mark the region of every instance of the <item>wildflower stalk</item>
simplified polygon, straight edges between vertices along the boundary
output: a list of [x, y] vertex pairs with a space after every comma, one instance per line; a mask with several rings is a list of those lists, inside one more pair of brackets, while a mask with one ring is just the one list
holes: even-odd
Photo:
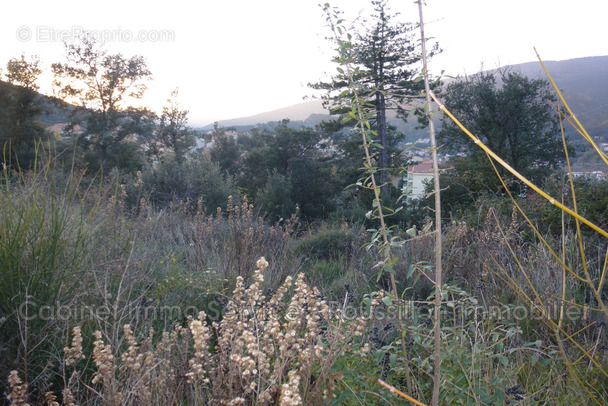
[[[369, 230], [373, 232], [369, 247], [377, 245], [384, 258], [376, 266], [380, 268], [379, 277], [385, 272], [389, 273], [391, 289], [394, 299], [399, 298], [394, 273], [392, 266], [396, 260], [391, 254], [391, 246], [403, 244], [390, 236], [391, 231], [386, 222], [387, 214], [381, 200], [381, 190], [384, 185], [378, 184], [375, 174], [380, 170], [374, 160], [374, 154], [370, 151], [374, 143], [373, 136], [377, 136], [376, 132], [372, 130], [369, 122], [370, 114], [370, 107], [365, 99], [379, 89], [369, 89], [356, 80], [356, 75], [360, 72], [360, 68], [355, 65], [357, 54], [351, 41], [352, 36], [342, 24], [343, 22], [327, 3], [322, 7], [326, 15], [326, 20], [332, 32], [334, 39], [338, 46], [339, 57], [333, 61], [340, 64], [338, 71], [342, 80], [348, 83], [348, 89], [341, 95], [348, 100], [341, 106], [350, 109], [346, 120], [356, 120], [355, 132], [360, 133], [365, 154], [364, 168], [367, 173], [367, 177], [357, 183], [360, 186], [372, 190], [374, 197], [372, 205], [373, 210], [368, 213], [368, 217], [377, 219], [380, 223], [378, 230]], [[343, 38], [346, 32], [346, 39]]]
[[428, 69], [422, 4], [422, 0], [418, 0], [419, 18], [420, 36], [423, 66], [422, 70], [425, 88], [426, 104], [426, 113], [428, 121], [433, 164], [434, 193], [435, 203], [435, 222], [436, 226], [435, 235], [435, 292], [434, 315], [434, 368], [432, 405], [438, 405], [439, 401], [439, 392], [441, 384], [441, 316], [442, 294], [442, 238], [441, 215], [441, 205], [439, 175], [437, 148], [434, 125], [432, 117], [431, 95], [428, 74]]
[[393, 386], [388, 384], [382, 380], [378, 378], [378, 383], [390, 390], [390, 392], [394, 393], [398, 395], [417, 406], [426, 406], [424, 403], [420, 402], [406, 394], [405, 394], [397, 389]]

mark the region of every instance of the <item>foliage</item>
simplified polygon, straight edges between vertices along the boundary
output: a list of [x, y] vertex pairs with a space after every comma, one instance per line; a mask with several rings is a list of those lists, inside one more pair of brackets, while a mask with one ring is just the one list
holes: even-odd
[[39, 104], [39, 100], [37, 80], [41, 72], [39, 59], [35, 58], [26, 59], [22, 54], [20, 59], [14, 58], [8, 61], [6, 77], [8, 83], [0, 82], [0, 147], [2, 151], [0, 162], [13, 168], [32, 169], [35, 162], [35, 150], [38, 143], [48, 141], [49, 136], [44, 127], [39, 121], [43, 111]]
[[158, 130], [151, 141], [148, 153], [158, 160], [163, 158], [163, 154], [172, 153], [175, 161], [178, 166], [182, 166], [186, 159], [189, 150], [196, 145], [195, 132], [187, 126], [187, 121], [188, 111], [182, 109], [177, 100], [179, 93], [176, 88], [167, 101], [167, 105], [162, 108], [162, 113], [159, 119]]
[[288, 218], [297, 212], [295, 203], [292, 201], [293, 185], [290, 178], [282, 175], [275, 170], [268, 178], [265, 186], [259, 193], [255, 201], [259, 205], [260, 209], [274, 220], [278, 220]]
[[[96, 371], [90, 383], [81, 367], [86, 357], [83, 352], [83, 338], [80, 326], [73, 329], [71, 346], [64, 348], [63, 366], [66, 370], [66, 382], [62, 388], [64, 400], [81, 403], [94, 399], [110, 405], [138, 404], [143, 399], [148, 403], [179, 404], [183, 402], [207, 404], [215, 402], [226, 404], [274, 404], [278, 401], [283, 405], [318, 404], [335, 395], [342, 374], [332, 366], [343, 357], [358, 353], [359, 343], [369, 319], [365, 313], [351, 320], [344, 317], [342, 309], [332, 310], [321, 297], [318, 289], [307, 285], [303, 273], [294, 281], [290, 275], [274, 293], [267, 296], [263, 294], [264, 271], [269, 265], [263, 256], [258, 260], [252, 283], [246, 287], [243, 276], [238, 276], [231, 300], [227, 303], [221, 321], [210, 324], [204, 311], [199, 312], [197, 319], [189, 318], [187, 329], [177, 324], [169, 331], [164, 331], [160, 340], [154, 340], [153, 330], [143, 339], [138, 339], [131, 323], [123, 325], [125, 348], [121, 350], [113, 343], [116, 338], [106, 336], [100, 329], [94, 333], [92, 358]], [[23, 386], [15, 370], [11, 373], [9, 398], [26, 401], [28, 397], [28, 385]], [[381, 293], [370, 298], [369, 314], [378, 306], [382, 297]]]
[[[323, 140], [319, 131], [304, 128], [297, 130], [288, 127], [286, 120], [271, 133], [265, 132], [257, 135], [259, 144], [244, 154], [238, 181], [239, 185], [248, 196], [254, 197], [257, 203], [264, 206], [272, 214], [286, 218], [298, 209], [304, 218], [318, 218], [326, 216], [334, 207], [334, 199], [337, 189], [331, 169], [323, 153]], [[293, 203], [290, 208], [285, 205]]]
[[[555, 198], [550, 206], [508, 178], [496, 181], [481, 152], [454, 157], [443, 178], [450, 184], [442, 193], [451, 214], [445, 237], [443, 256], [449, 283], [437, 290], [444, 301], [433, 309], [433, 223], [426, 218], [426, 201], [418, 201], [392, 212], [375, 179], [382, 170], [377, 139], [377, 89], [385, 83], [355, 81], [368, 75], [358, 43], [365, 40], [378, 54], [367, 55], [372, 66], [382, 54], [382, 24], [354, 36], [327, 5], [327, 19], [336, 33], [338, 77], [348, 83], [340, 105], [357, 126], [353, 129], [335, 121], [314, 129], [296, 129], [283, 122], [271, 131], [256, 130], [235, 139], [216, 126], [211, 152], [190, 153], [193, 132], [186, 125], [187, 113], [172, 99], [159, 119], [147, 110], [130, 109], [123, 100], [149, 76], [143, 60], [98, 53], [91, 43], [73, 47], [67, 64], [56, 67], [65, 96], [75, 96], [85, 107], [78, 110], [84, 133], [73, 132], [77, 162], [89, 168], [65, 173], [54, 166], [57, 156], [28, 155], [35, 141], [44, 140], [35, 93], [37, 62], [12, 59], [7, 77], [16, 84], [0, 94], [1, 135], [20, 142], [15, 158], [37, 170], [20, 172], [3, 165], [0, 222], [0, 356], [0, 374], [10, 379], [0, 390], [12, 402], [53, 403], [61, 389], [63, 404], [181, 404], [190, 403], [327, 404], [393, 404], [398, 401], [376, 383], [380, 377], [423, 401], [429, 401], [433, 378], [442, 377], [441, 403], [470, 405], [522, 403], [571, 404], [607, 403], [608, 393], [606, 322], [606, 244], [602, 236], [562, 215], [558, 200], [606, 230], [607, 181], [580, 177], [569, 186], [565, 175], [546, 176], [559, 162], [526, 144], [528, 151], [512, 148], [532, 131], [550, 138], [553, 121], [539, 100], [548, 96], [543, 84], [506, 71], [499, 81], [483, 74], [453, 85], [445, 100], [474, 106], [479, 135], [542, 185]], [[98, 63], [98, 77], [78, 64], [78, 55]], [[462, 154], [473, 146], [455, 138], [449, 151]], [[331, 214], [331, 223], [309, 222], [300, 230], [299, 211], [307, 221]], [[85, 90], [97, 78], [109, 91], [99, 94]], [[102, 180], [86, 177], [98, 166], [109, 169]], [[369, 292], [389, 285], [395, 294], [386, 298]], [[439, 333], [433, 336], [433, 318], [443, 319]], [[364, 229], [371, 232], [371, 242], [361, 249]], [[28, 124], [7, 136], [14, 122]], [[381, 21], [386, 2], [375, 2]], [[389, 161], [403, 158], [385, 147]], [[271, 261], [260, 260], [252, 277], [250, 271], [261, 254]], [[107, 314], [75, 311], [107, 308]], [[433, 362], [437, 354], [441, 358], [442, 375]], [[144, 153], [153, 158], [144, 167]], [[432, 340], [441, 337], [439, 349]]]
[[52, 67], [55, 78], [54, 85], [62, 100], [81, 106], [74, 118], [75, 122], [82, 122], [84, 129], [78, 136], [78, 140], [88, 152], [86, 161], [94, 172], [100, 169], [109, 170], [115, 167], [125, 170], [124, 161], [112, 161], [113, 153], [120, 149], [123, 142], [136, 135], [148, 135], [143, 133], [149, 127], [133, 125], [141, 122], [141, 116], [148, 114], [147, 110], [130, 108], [123, 106], [130, 99], [141, 99], [146, 89], [145, 83], [151, 76], [144, 58], [138, 55], [127, 59], [120, 54], [108, 54], [99, 48], [91, 37], [84, 35], [75, 44], [66, 44], [67, 58], [66, 63], [54, 63]]
[[[440, 404], [481, 405], [508, 404], [514, 401], [544, 397], [550, 382], [549, 376], [544, 376], [538, 381], [521, 381], [519, 375], [509, 373], [511, 365], [515, 363], [522, 369], [542, 365], [541, 370], [546, 370], [557, 360], [556, 351], [543, 347], [543, 341], [522, 342], [520, 338], [522, 332], [520, 327], [508, 317], [515, 309], [508, 306], [496, 307], [491, 310], [479, 304], [476, 298], [455, 286], [446, 285], [442, 290], [446, 297], [442, 307], [442, 341], [441, 354], [444, 379], [440, 396]], [[419, 399], [429, 401], [432, 378], [434, 344], [432, 338], [432, 296], [426, 301], [405, 303], [402, 312], [411, 323], [397, 341], [376, 349], [376, 358], [388, 352], [392, 380], [405, 379], [407, 363], [422, 373], [417, 374], [412, 391]], [[405, 340], [407, 351], [403, 352], [400, 340]]]
[[83, 264], [91, 257], [93, 231], [86, 223], [82, 211], [73, 206], [78, 200], [76, 193], [78, 179], [68, 179], [65, 188], [53, 181], [52, 173], [48, 169], [20, 176], [15, 181], [6, 168], [1, 173], [2, 185], [0, 193], [0, 203], [3, 208], [0, 212], [0, 276], [3, 282], [0, 286], [0, 357], [4, 360], [0, 372], [7, 373], [9, 368], [29, 365], [33, 377], [42, 372], [41, 355], [59, 343], [53, 332], [63, 327], [61, 318], [49, 317], [40, 317], [45, 307], [61, 303], [68, 306], [78, 298], [83, 280], [81, 276]]
[[212, 137], [213, 145], [210, 150], [210, 155], [213, 162], [217, 163], [222, 171], [234, 176], [239, 172], [239, 161], [241, 152], [240, 147], [236, 140], [232, 137], [226, 134], [226, 129], [219, 127], [215, 122]]
[[[263, 291], [268, 300], [287, 277], [306, 270], [308, 280], [313, 280], [332, 311], [347, 303], [344, 315], [359, 314], [358, 300], [378, 286], [369, 270], [382, 257], [379, 252], [362, 250], [362, 229], [326, 224], [297, 233], [297, 218], [272, 225], [259, 218], [249, 203], [234, 205], [231, 198], [222, 210], [205, 213], [204, 202], [175, 201], [161, 209], [149, 202], [145, 210], [133, 211], [124, 203], [134, 191], [96, 184], [87, 188], [76, 174], [68, 185], [59, 170], [9, 180], [3, 188], [4, 207], [1, 248], [6, 282], [1, 289], [17, 308], [30, 295], [28, 315], [37, 314], [45, 304], [61, 306], [66, 318], [22, 320], [3, 308], [3, 359], [17, 361], [2, 367], [4, 377], [14, 367], [29, 385], [30, 401], [42, 398], [47, 391], [69, 388], [80, 401], [99, 402], [103, 400], [84, 386], [85, 382], [109, 399], [102, 380], [91, 386], [92, 372], [100, 372], [89, 357], [97, 345], [100, 362], [103, 348], [115, 358], [117, 386], [130, 400], [133, 393], [145, 395], [148, 387], [167, 404], [183, 402], [186, 396], [208, 396], [213, 386], [191, 385], [185, 380], [193, 357], [191, 332], [184, 323], [203, 309], [208, 322], [222, 320], [238, 276], [243, 276], [246, 290], [256, 279], [246, 278], [260, 253], [266, 254], [271, 264], [264, 271]], [[453, 384], [445, 387], [445, 400], [464, 403], [487, 396], [514, 402], [516, 395], [531, 400], [536, 396], [552, 404], [587, 404], [587, 397], [572, 390], [574, 382], [565, 378], [552, 336], [537, 319], [466, 318], [466, 306], [456, 305], [458, 317], [452, 319], [450, 301], [467, 304], [480, 314], [492, 306], [504, 308], [521, 304], [499, 279], [479, 263], [495, 257], [518, 283], [524, 282], [493, 223], [493, 215], [483, 209], [480, 229], [458, 223], [446, 229], [445, 261], [451, 285], [467, 286], [475, 295], [468, 295], [451, 286], [449, 300], [444, 306], [443, 365]], [[414, 391], [424, 401], [430, 382], [426, 361], [431, 351], [425, 305], [417, 319], [404, 318], [406, 352], [399, 343], [401, 333], [397, 307], [379, 311], [345, 353], [313, 368], [316, 388], [329, 388], [324, 402], [391, 404], [397, 400], [376, 385], [379, 377], [403, 389], [407, 387], [405, 367], [409, 365]], [[518, 218], [506, 207], [495, 211], [515, 252], [524, 258], [535, 287], [549, 288], [542, 300], [555, 295], [559, 286], [559, 267], [539, 245], [532, 245]], [[424, 232], [393, 253], [400, 258], [395, 266], [401, 291], [415, 304], [434, 291], [423, 286], [433, 248]], [[61, 348], [72, 348], [68, 334], [76, 324], [81, 326], [83, 359], [68, 366]], [[596, 343], [600, 356], [605, 338], [597, 323], [586, 330], [589, 342]], [[569, 334], [581, 330], [591, 321], [582, 318], [563, 325]], [[571, 299], [586, 300], [588, 294], [580, 286], [574, 287]], [[566, 239], [567, 257], [576, 249], [576, 240]], [[167, 360], [180, 374], [167, 374], [162, 360]], [[588, 247], [588, 258], [601, 258], [601, 252]], [[88, 309], [113, 309], [109, 314], [83, 312]], [[101, 330], [101, 341], [95, 345], [92, 333]], [[237, 365], [221, 364], [237, 374]], [[593, 368], [584, 375], [594, 383]], [[306, 389], [303, 377], [300, 381], [301, 397]], [[495, 202], [487, 202], [483, 207], [500, 206]], [[130, 357], [141, 362], [138, 370]], [[601, 394], [602, 379], [595, 386]], [[132, 333], [121, 327], [129, 323]], [[281, 378], [289, 383], [288, 373]], [[158, 333], [148, 335], [151, 327]], [[12, 273], [14, 265], [21, 273]]]
[[294, 249], [296, 253], [305, 255], [314, 258], [323, 258], [327, 259], [344, 255], [350, 255], [352, 251], [359, 248], [353, 246], [354, 238], [351, 231], [347, 229], [330, 229], [328, 230], [320, 230], [309, 236], [302, 238], [298, 243]]
[[[377, 142], [373, 149], [378, 155], [379, 181], [382, 186], [383, 195], [387, 193], [389, 177], [387, 170], [390, 166], [387, 117], [387, 110], [396, 110], [406, 121], [409, 111], [416, 112], [413, 101], [423, 88], [422, 82], [415, 80], [421, 68], [419, 54], [411, 33], [415, 27], [411, 24], [396, 22], [385, 0], [372, 1], [375, 13], [368, 20], [364, 20], [366, 24], [353, 34], [348, 34], [348, 47], [352, 55], [351, 66], [356, 69], [352, 73], [352, 79], [362, 86], [358, 94], [374, 113], [367, 118], [375, 132], [374, 137]], [[336, 76], [331, 81], [309, 84], [313, 88], [327, 91], [324, 97], [326, 106], [343, 117], [350, 111], [344, 107], [344, 101], [352, 98], [352, 87], [340, 67]], [[338, 55], [334, 58], [334, 62], [343, 63], [342, 51], [338, 48]], [[335, 11], [338, 25], [342, 25], [339, 12]], [[327, 3], [324, 8], [326, 12], [331, 9]]]
[[[561, 282], [552, 287], [546, 284], [540, 285], [530, 276], [538, 273], [536, 268], [532, 274], [520, 253], [515, 250], [507, 232], [496, 214], [492, 212], [498, 236], [502, 239], [516, 265], [512, 268], [506, 266], [498, 259], [491, 255], [491, 261], [484, 263], [484, 270], [490, 271], [516, 295], [549, 333], [555, 341], [564, 366], [575, 383], [580, 396], [588, 396], [590, 400], [597, 404], [605, 404], [605, 393], [598, 391], [595, 384], [608, 376], [596, 351], [597, 344], [590, 343], [582, 333], [593, 324], [573, 332], [570, 327], [573, 317], [567, 306], [573, 305], [585, 309], [590, 298], [598, 317], [606, 317], [608, 313], [603, 292], [605, 273], [608, 258], [592, 262], [586, 251], [586, 239], [580, 224], [585, 224], [599, 236], [608, 237], [608, 232], [594, 224], [580, 214], [577, 201], [569, 156], [568, 146], [563, 129], [563, 119], [567, 119], [598, 154], [604, 163], [608, 164], [608, 158], [598, 147], [569, 107], [541, 60], [543, 66], [566, 111], [558, 109], [562, 136], [562, 143], [567, 163], [569, 178], [569, 191], [572, 197], [571, 208], [555, 199], [505, 163], [467, 129], [461, 125], [462, 130], [490, 157], [494, 159], [505, 169], [517, 177], [540, 196], [561, 210], [563, 218], [567, 215], [574, 219], [575, 231], [575, 243], [567, 244], [568, 234], [562, 219], [562, 234], [560, 243], [545, 238], [517, 201], [509, 186], [498, 170], [495, 171], [502, 186], [514, 205], [514, 214], [521, 213], [533, 235], [540, 241], [539, 245], [547, 252], [546, 256], [559, 270], [553, 274], [559, 276]], [[441, 108], [457, 124], [458, 120], [439, 102]], [[583, 314], [584, 322], [588, 317], [586, 310]], [[596, 378], [589, 382], [589, 373]], [[552, 289], [556, 292], [547, 298]], [[588, 365], [581, 369], [581, 364]], [[514, 278], [513, 273], [521, 279]], [[555, 312], [555, 308], [559, 308], [559, 312]]]
[[[479, 137], [482, 142], [519, 172], [534, 182], [538, 182], [550, 174], [559, 164], [564, 162], [556, 112], [547, 102], [555, 99], [546, 80], [531, 79], [512, 71], [502, 70], [496, 74], [492, 72], [481, 73], [450, 83], [443, 96], [443, 102], [448, 110], [457, 116], [463, 125]], [[480, 181], [492, 190], [497, 190], [500, 185], [482, 150], [474, 147], [473, 142], [445, 116], [442, 121], [442, 129], [438, 135], [446, 153], [466, 155], [467, 161], [461, 160], [460, 163], [470, 162], [469, 168], [484, 180]], [[458, 168], [461, 173], [466, 168]]]
[[175, 200], [188, 200], [194, 205], [200, 198], [203, 202], [207, 211], [212, 211], [227, 204], [228, 196], [236, 194], [234, 182], [230, 176], [222, 173], [219, 167], [212, 162], [208, 154], [204, 153], [196, 153], [190, 159], [182, 163], [171, 157], [167, 157], [155, 166], [144, 172], [143, 177], [144, 187], [150, 195], [151, 202], [157, 205], [164, 206]]

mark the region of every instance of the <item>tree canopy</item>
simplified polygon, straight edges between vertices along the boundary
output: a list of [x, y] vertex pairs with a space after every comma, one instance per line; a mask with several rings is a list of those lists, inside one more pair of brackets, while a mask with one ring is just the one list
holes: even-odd
[[[564, 161], [564, 157], [557, 115], [553, 108], [547, 101], [556, 100], [546, 80], [528, 78], [516, 72], [503, 70], [496, 73], [490, 72], [481, 73], [451, 83], [447, 88], [443, 97], [444, 104], [458, 119], [486, 145], [519, 172], [533, 180], [539, 180], [550, 173], [552, 169]], [[475, 148], [473, 141], [448, 118], [444, 117], [439, 135], [440, 142], [447, 153], [471, 156], [486, 155], [479, 148]]]
[[[365, 97], [370, 109], [370, 121], [377, 136], [378, 146], [378, 164], [383, 193], [386, 194], [388, 181], [389, 156], [387, 114], [387, 110], [395, 110], [402, 118], [407, 120], [408, 112], [416, 109], [413, 101], [423, 88], [423, 83], [416, 80], [422, 68], [419, 47], [414, 40], [412, 30], [416, 27], [412, 24], [398, 21], [395, 14], [391, 13], [386, 0], [372, 1], [375, 14], [371, 15], [351, 37], [349, 47], [353, 60], [348, 62], [357, 69], [353, 76], [357, 82], [365, 86]], [[343, 100], [353, 97], [348, 90], [348, 84], [343, 73], [339, 67], [338, 72], [330, 81], [310, 84], [310, 87], [327, 91], [325, 96], [326, 106], [339, 114], [348, 114], [341, 106]], [[328, 14], [328, 18], [337, 13], [326, 6], [324, 10]], [[431, 54], [435, 53], [439, 48], [435, 45]], [[335, 62], [341, 63], [345, 62], [337, 58]]]
[[[535, 182], [540, 183], [565, 160], [557, 115], [549, 102], [555, 99], [547, 80], [531, 79], [513, 71], [499, 70], [495, 72], [483, 72], [451, 83], [444, 92], [443, 101], [447, 109], [453, 113], [461, 123], [494, 152], [520, 173]], [[441, 129], [438, 136], [443, 152], [450, 156], [451, 170], [445, 172], [442, 183], [448, 188], [444, 195], [446, 213], [465, 208], [482, 194], [494, 194], [502, 192], [501, 184], [484, 152], [458, 127], [447, 117], [443, 117]], [[512, 179], [501, 166], [497, 169], [507, 180]], [[512, 183], [515, 193], [522, 190], [517, 183]]]
[[124, 105], [127, 99], [141, 99], [146, 89], [146, 81], [152, 77], [144, 58], [140, 56], [126, 58], [120, 54], [109, 54], [100, 48], [94, 40], [85, 35], [78, 42], [66, 45], [67, 57], [66, 63], [54, 63], [52, 67], [55, 78], [54, 85], [58, 94], [63, 100], [80, 106], [79, 119], [84, 125], [85, 129], [80, 139], [87, 154], [87, 162], [92, 169], [109, 169], [131, 164], [127, 161], [114, 159], [119, 150], [130, 135], [139, 133], [142, 127], [134, 126], [134, 123], [141, 122], [142, 115], [147, 115], [146, 111]]
[[8, 83], [0, 82], [0, 160], [4, 165], [17, 166], [24, 169], [28, 169], [34, 166], [36, 143], [49, 137], [39, 120], [43, 110], [39, 104], [39, 98], [37, 81], [39, 76], [42, 72], [39, 59], [35, 57], [27, 58], [23, 55], [19, 58], [12, 58], [7, 63], [5, 77]]

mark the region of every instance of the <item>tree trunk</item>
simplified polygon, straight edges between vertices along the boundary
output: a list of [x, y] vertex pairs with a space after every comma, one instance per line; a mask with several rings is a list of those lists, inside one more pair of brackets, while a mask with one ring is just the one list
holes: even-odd
[[388, 196], [388, 155], [387, 151], [388, 147], [387, 138], [386, 107], [386, 103], [384, 94], [380, 92], [376, 92], [376, 117], [378, 137], [379, 143], [382, 147], [379, 152], [379, 158], [378, 165], [380, 170], [379, 175], [381, 187], [381, 194], [384, 199]]

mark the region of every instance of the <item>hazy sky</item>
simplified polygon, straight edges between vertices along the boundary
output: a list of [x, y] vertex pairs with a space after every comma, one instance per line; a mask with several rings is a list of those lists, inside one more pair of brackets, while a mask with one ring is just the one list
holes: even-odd
[[[179, 87], [182, 106], [189, 109], [191, 121], [199, 124], [213, 120], [247, 116], [301, 102], [303, 97], [313, 93], [305, 85], [333, 72], [331, 45], [324, 38], [328, 33], [318, 0], [177, 0], [156, 4], [150, 1], [107, 0], [95, 2], [57, 0], [31, 1], [25, 2], [12, 1], [3, 3], [0, 30], [0, 66], [22, 53], [39, 55], [45, 67], [64, 59], [63, 39], [72, 37], [83, 30], [91, 30], [106, 38], [105, 47], [111, 52], [120, 52], [127, 56], [138, 54], [145, 57], [154, 77], [146, 97], [146, 104], [158, 111], [174, 88]], [[607, 3], [602, 0], [428, 0], [425, 15], [427, 35], [436, 38], [445, 52], [431, 62], [430, 70], [451, 75], [477, 72], [482, 65], [486, 68], [535, 60], [534, 45], [545, 60], [559, 60], [598, 55], [608, 55]], [[370, 1], [356, 0], [335, 0], [329, 3], [345, 11], [347, 17], [352, 18], [368, 9]], [[402, 21], [417, 21], [418, 13], [413, 0], [389, 0], [390, 9], [401, 12]], [[53, 79], [47, 75], [40, 80], [43, 87]]]

